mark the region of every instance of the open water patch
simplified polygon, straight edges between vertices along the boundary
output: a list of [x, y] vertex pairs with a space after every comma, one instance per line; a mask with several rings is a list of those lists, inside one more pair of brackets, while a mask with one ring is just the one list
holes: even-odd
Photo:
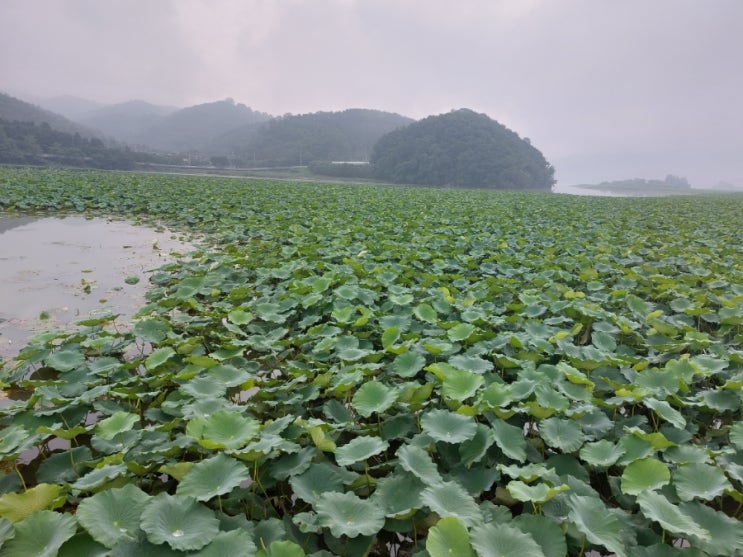
[[73, 216], [48, 218], [0, 216], [0, 352], [0, 361], [13, 358], [33, 336], [49, 330], [73, 327], [75, 322], [107, 313], [120, 314], [122, 323], [142, 306], [152, 271], [194, 249], [193, 245], [169, 231], [160, 231], [123, 221]]

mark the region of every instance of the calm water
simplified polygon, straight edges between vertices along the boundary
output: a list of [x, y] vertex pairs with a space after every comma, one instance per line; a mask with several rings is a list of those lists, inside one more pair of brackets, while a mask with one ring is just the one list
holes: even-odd
[[[150, 272], [175, 258], [175, 253], [187, 253], [194, 247], [169, 232], [161, 232], [122, 221], [76, 217], [56, 218], [8, 217], [0, 215], [0, 360], [13, 358], [33, 335], [48, 330], [68, 326], [77, 321], [108, 311], [122, 314], [122, 321], [144, 304], [144, 294], [148, 287]], [[139, 278], [138, 284], [128, 284], [125, 279]]]

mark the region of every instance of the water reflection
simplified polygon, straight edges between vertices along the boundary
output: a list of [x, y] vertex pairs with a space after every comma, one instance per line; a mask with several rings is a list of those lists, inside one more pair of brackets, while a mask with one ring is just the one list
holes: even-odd
[[0, 360], [13, 357], [33, 335], [69, 324], [106, 311], [122, 314], [124, 319], [144, 304], [144, 294], [148, 285], [149, 272], [172, 260], [175, 252], [186, 253], [192, 249], [191, 245], [168, 232], [160, 232], [126, 222], [78, 217], [55, 218], [11, 217], [0, 215], [0, 342]]

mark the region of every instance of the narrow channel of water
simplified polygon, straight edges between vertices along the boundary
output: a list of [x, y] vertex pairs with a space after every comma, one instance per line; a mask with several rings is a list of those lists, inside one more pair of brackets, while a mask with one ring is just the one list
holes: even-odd
[[195, 247], [170, 232], [160, 232], [123, 221], [79, 217], [51, 218], [15, 217], [0, 215], [0, 360], [7, 360], [16, 355], [32, 336], [48, 330], [67, 327], [75, 322], [108, 310], [127, 318], [143, 305], [151, 271], [174, 259], [176, 253], [185, 254]]

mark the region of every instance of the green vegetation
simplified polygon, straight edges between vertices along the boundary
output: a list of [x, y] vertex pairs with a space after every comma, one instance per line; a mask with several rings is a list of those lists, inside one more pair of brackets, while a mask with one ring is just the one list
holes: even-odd
[[289, 115], [271, 120], [259, 126], [245, 126], [226, 135], [215, 142], [224, 150], [235, 153], [241, 166], [278, 166], [305, 165], [313, 161], [368, 161], [375, 144], [384, 134], [410, 123], [411, 119], [395, 114], [381, 111], [361, 109], [352, 109], [339, 112], [321, 112], [299, 115]]
[[58, 131], [73, 135], [77, 133], [82, 136], [89, 138], [95, 134], [89, 129], [79, 125], [60, 115], [49, 111], [6, 94], [0, 92], [0, 119], [10, 122], [31, 122], [39, 125], [45, 123], [54, 129]]
[[83, 320], [77, 333], [43, 333], [22, 350], [18, 362], [7, 362], [0, 375], [13, 398], [1, 413], [0, 537], [3, 555], [134, 555], [379, 556], [579, 556], [592, 550], [624, 556], [743, 554], [743, 423], [741, 412], [743, 377], [743, 198], [736, 196], [637, 199], [592, 198], [515, 192], [292, 183], [211, 178], [12, 170], [0, 170], [0, 209], [16, 212], [72, 212], [119, 215], [200, 235], [205, 243], [192, 257], [160, 268], [132, 329], [116, 326], [115, 316]]
[[112, 169], [130, 169], [134, 167], [134, 154], [130, 151], [107, 148], [98, 138], [86, 138], [77, 133], [73, 135], [55, 130], [46, 123], [38, 125], [32, 122], [8, 122], [0, 119], [0, 163], [36, 165], [58, 165]]
[[461, 109], [437, 116], [432, 116], [383, 136], [375, 146], [371, 160], [375, 177], [381, 180], [396, 183], [462, 187], [482, 187], [549, 191], [554, 183], [554, 171], [539, 151], [515, 133], [487, 116], [465, 109]]

